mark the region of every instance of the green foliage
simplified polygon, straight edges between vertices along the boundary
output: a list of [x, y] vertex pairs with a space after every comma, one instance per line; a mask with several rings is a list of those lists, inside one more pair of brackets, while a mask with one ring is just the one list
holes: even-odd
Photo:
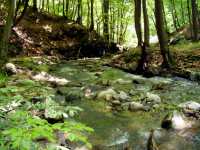
[[83, 111], [83, 109], [79, 107], [75, 106], [67, 106], [65, 110], [67, 112], [70, 117], [74, 117], [76, 115], [81, 111]]
[[127, 63], [139, 60], [140, 56], [141, 56], [138, 50], [136, 48], [133, 52], [133, 50], [126, 52], [125, 56], [124, 61]]
[[85, 134], [86, 132], [89, 133], [94, 131], [90, 128], [82, 124], [75, 122], [70, 121], [66, 121], [63, 123], [50, 124], [45, 120], [35, 116], [30, 115], [28, 112], [24, 111], [18, 111], [15, 113], [13, 113], [7, 116], [7, 118], [5, 122], [10, 125], [4, 127], [0, 136], [0, 147], [12, 150], [29, 150], [31, 149], [36, 150], [42, 149], [38, 142], [36, 142], [40, 139], [44, 139], [49, 143], [55, 143], [57, 142], [56, 131], [61, 131], [67, 134], [67, 139], [73, 142], [82, 142], [88, 146], [89, 147], [91, 147], [91, 144], [89, 143]]
[[8, 103], [9, 102], [14, 101], [12, 100], [19, 101], [23, 99], [24, 98], [20, 95], [15, 93], [19, 92], [18, 91], [17, 87], [15, 86], [7, 86], [9, 87], [0, 88], [0, 99], [1, 101], [0, 106]]
[[1, 71], [0, 72], [0, 86], [4, 84], [7, 80], [7, 74], [5, 72]]
[[62, 131], [67, 134], [67, 138], [72, 142], [82, 142], [86, 144], [87, 146], [91, 148], [92, 145], [88, 142], [86, 135], [85, 137], [85, 132], [91, 133], [92, 131], [93, 133], [93, 129], [84, 125], [84, 124], [79, 123], [71, 121], [66, 121], [63, 123], [58, 123], [53, 125], [52, 127], [54, 130], [58, 130]]
[[58, 103], [55, 101], [54, 101], [53, 97], [50, 97], [50, 96], [46, 98], [46, 103], [44, 106], [42, 102], [39, 104], [36, 103], [36, 107], [41, 107], [45, 108], [47, 116], [49, 116], [51, 118], [62, 118], [64, 116], [65, 116], [64, 118], [73, 117], [79, 113], [79, 112], [84, 110], [79, 107], [75, 106], [65, 106], [65, 105], [63, 106]]

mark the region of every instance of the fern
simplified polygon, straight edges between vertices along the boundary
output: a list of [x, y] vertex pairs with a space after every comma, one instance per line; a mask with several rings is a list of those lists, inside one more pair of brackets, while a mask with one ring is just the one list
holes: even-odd
[[12, 114], [8, 116], [8, 120], [10, 124], [8, 127], [3, 130], [1, 135], [0, 136], [0, 148], [3, 147], [8, 147], [8, 149], [15, 150], [21, 150], [40, 149], [40, 145], [37, 142], [38, 139], [45, 139], [50, 143], [56, 143], [57, 139], [55, 133], [55, 131], [60, 131], [64, 132], [67, 136], [67, 139], [73, 142], [81, 142], [85, 144], [89, 147], [91, 147], [91, 145], [88, 141], [86, 134], [86, 133], [90, 133], [93, 132], [93, 129], [88, 127], [83, 124], [72, 121], [66, 121], [63, 123], [50, 124], [45, 120], [35, 116], [31, 116], [30, 114], [25, 111], [16, 111], [18, 112]]

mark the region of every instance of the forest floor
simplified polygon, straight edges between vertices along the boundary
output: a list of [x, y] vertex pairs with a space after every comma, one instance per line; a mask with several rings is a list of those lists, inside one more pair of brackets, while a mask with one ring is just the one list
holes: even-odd
[[[118, 148], [125, 136], [125, 141], [122, 146], [127, 143], [134, 145], [140, 143], [141, 149], [145, 149], [147, 137], [141, 138], [141, 135], [147, 135], [151, 129], [155, 129], [160, 127], [160, 123], [165, 115], [169, 112], [176, 110], [180, 103], [189, 101], [195, 101], [199, 102], [199, 84], [185, 80], [173, 78], [164, 78], [158, 77], [146, 78], [125, 72], [115, 68], [119, 68], [131, 72], [135, 72], [141, 51], [138, 47], [124, 52], [107, 56], [101, 59], [84, 59], [65, 61], [69, 59], [76, 59], [82, 57], [90, 57], [101, 56], [108, 45], [95, 33], [90, 33], [86, 28], [71, 21], [64, 21], [63, 18], [57, 18], [49, 17], [43, 14], [38, 14], [36, 18], [34, 14], [28, 14], [14, 30], [11, 40], [10, 50], [15, 58], [10, 58], [11, 71], [15, 70], [13, 75], [8, 75], [0, 72], [0, 99], [4, 99], [0, 103], [0, 125], [3, 132], [0, 136], [0, 139], [4, 139], [8, 136], [12, 139], [17, 139], [21, 147], [32, 146], [31, 141], [35, 143], [63, 149], [69, 146], [77, 147], [76, 142], [69, 143], [74, 140], [84, 143], [90, 147], [87, 137], [93, 146], [99, 145], [111, 148]], [[153, 76], [158, 75], [166, 75], [180, 76], [199, 81], [200, 77], [200, 43], [193, 43], [190, 41], [181, 41], [181, 43], [171, 46], [170, 47], [175, 63], [173, 70], [167, 71], [161, 67], [162, 59], [158, 44], [152, 45], [148, 50], [149, 69]], [[161, 149], [168, 149], [165, 147], [171, 145], [171, 141], [175, 141], [174, 149], [184, 144], [187, 137], [182, 137], [181, 141], [176, 141], [176, 136], [173, 131], [168, 134], [175, 136], [170, 138], [170, 142], [163, 145], [161, 145]], [[36, 139], [30, 135], [29, 128], [23, 127], [30, 127], [34, 129], [33, 135], [37, 136], [42, 134], [45, 138], [40, 138]], [[6, 145], [0, 145], [0, 149], [8, 149], [10, 143], [6, 141]], [[152, 102], [148, 103], [148, 97], [149, 95], [155, 98]], [[55, 132], [51, 129], [56, 129], [56, 131], [62, 131], [66, 134]], [[81, 123], [74, 124], [74, 119], [80, 121]], [[93, 132], [92, 127], [95, 131], [92, 137], [89, 133]], [[81, 117], [74, 118], [78, 112]], [[50, 137], [54, 138], [53, 142], [49, 142]], [[199, 133], [199, 127], [194, 136]], [[62, 141], [67, 138], [68, 143]], [[194, 146], [198, 147], [199, 141]], [[88, 128], [85, 124], [90, 126], [92, 128]], [[113, 67], [107, 67], [108, 64]]]
[[90, 32], [87, 28], [82, 25], [80, 25], [75, 22], [64, 17], [52, 16], [48, 14], [39, 12], [34, 14], [30, 9], [21, 21], [13, 30], [11, 38], [11, 46], [9, 51], [12, 56], [19, 55], [33, 56], [46, 55], [56, 56], [67, 59], [73, 59], [85, 57], [89, 57], [102, 56], [104, 53], [109, 51], [108, 42], [104, 41], [102, 37], [98, 35], [94, 30]]
[[[52, 17], [47, 14], [39, 13], [37, 15], [30, 11], [27, 14], [17, 27], [12, 30], [14, 31], [11, 38], [11, 42], [10, 51], [12, 56], [20, 55], [23, 56], [42, 56], [40, 55], [55, 56], [65, 60], [81, 58], [86, 57], [100, 57], [107, 53], [115, 53], [119, 50], [114, 43], [109, 49], [108, 43], [104, 41], [102, 37], [95, 32], [89, 32], [86, 27], [79, 25], [74, 22], [62, 17]], [[162, 62], [162, 58], [160, 54], [159, 45], [157, 44], [152, 45], [147, 49], [148, 53], [148, 71], [151, 76], [160, 75], [173, 75], [183, 77], [189, 79], [196, 80], [200, 80], [200, 76], [198, 72], [200, 71], [200, 43], [195, 43], [186, 40], [182, 40], [176, 44], [170, 46], [170, 50], [172, 54], [175, 64], [171, 70], [166, 70], [161, 67]], [[135, 70], [137, 66], [138, 61], [141, 55], [141, 50], [138, 48], [133, 48], [120, 54], [114, 55], [113, 57], [109, 55], [108, 60], [112, 57], [111, 61], [109, 63], [110, 66], [120, 68], [129, 72], [136, 73]]]
[[[156, 75], [162, 75], [166, 76], [171, 75], [175, 75], [189, 79], [196, 80], [200, 80], [199, 74], [200, 70], [200, 43], [194, 43], [190, 41], [181, 41], [181, 42], [175, 45], [170, 45], [170, 51], [174, 60], [174, 65], [172, 69], [170, 70], [166, 70], [162, 68], [162, 58], [158, 44], [151, 45], [147, 50], [148, 52], [148, 70], [151, 75], [151, 76]], [[141, 51], [140, 48], [134, 48], [121, 54], [115, 55], [109, 64], [114, 67], [120, 68], [129, 72], [131, 72], [135, 73], [136, 68], [141, 55]]]

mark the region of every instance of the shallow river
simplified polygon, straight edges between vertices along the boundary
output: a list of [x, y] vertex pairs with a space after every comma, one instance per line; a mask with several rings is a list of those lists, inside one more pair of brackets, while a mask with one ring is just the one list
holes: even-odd
[[94, 145], [94, 149], [123, 150], [127, 148], [135, 150], [145, 150], [150, 129], [155, 129], [159, 130], [156, 141], [160, 150], [200, 150], [200, 132], [199, 128], [192, 129], [178, 132], [161, 130], [160, 125], [163, 118], [168, 112], [173, 110], [176, 105], [186, 101], [193, 101], [200, 102], [200, 85], [194, 82], [192, 82], [179, 78], [163, 78], [161, 77], [145, 78], [141, 76], [133, 75], [120, 70], [104, 66], [97, 60], [90, 60], [85, 61], [73, 61], [58, 65], [52, 69], [53, 73], [70, 80], [72, 84], [69, 88], [82, 90], [84, 88], [90, 88], [95, 94], [104, 89], [112, 88], [118, 91], [122, 91], [130, 95], [133, 99], [137, 99], [147, 92], [150, 92], [161, 96], [162, 102], [160, 109], [148, 112], [134, 112], [124, 111], [120, 112], [110, 111], [107, 102], [94, 99], [90, 100], [82, 99], [82, 100], [73, 102], [72, 105], [77, 105], [85, 110], [76, 118], [95, 130], [94, 134], [90, 136], [90, 142]]

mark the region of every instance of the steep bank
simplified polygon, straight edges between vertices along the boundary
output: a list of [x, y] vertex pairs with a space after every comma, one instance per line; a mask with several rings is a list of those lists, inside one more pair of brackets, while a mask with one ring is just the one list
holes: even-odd
[[[196, 81], [200, 82], [200, 44], [198, 43], [193, 43], [190, 41], [183, 40], [178, 44], [174, 45], [170, 45], [170, 51], [172, 54], [175, 63], [174, 64], [173, 68], [169, 70], [163, 69], [161, 65], [162, 63], [162, 57], [159, 48], [158, 44], [152, 45], [148, 48], [147, 49], [148, 56], [147, 59], [148, 62], [147, 67], [147, 72], [144, 73], [145, 76], [153, 76], [157, 75], [166, 76], [177, 76], [185, 78]], [[140, 48], [135, 48], [118, 55], [114, 55], [112, 59], [109, 64], [110, 66], [119, 68], [132, 73], [137, 73], [136, 70], [138, 63], [139, 59], [140, 61], [141, 52]]]
[[11, 43], [10, 50], [10, 54], [14, 56], [15, 54], [28, 55], [40, 55], [44, 54], [49, 55], [58, 55], [63, 56], [68, 59], [72, 58], [93, 57], [97, 57], [105, 55], [107, 53], [112, 53], [117, 51], [117, 47], [113, 43], [111, 47], [100, 35], [98, 35], [95, 31], [89, 32], [87, 28], [74, 22], [75, 21], [67, 20], [65, 17], [53, 16], [43, 13], [38, 12], [36, 13], [32, 12], [30, 8], [24, 17], [21, 21], [17, 26], [13, 28], [13, 32], [9, 42]]

